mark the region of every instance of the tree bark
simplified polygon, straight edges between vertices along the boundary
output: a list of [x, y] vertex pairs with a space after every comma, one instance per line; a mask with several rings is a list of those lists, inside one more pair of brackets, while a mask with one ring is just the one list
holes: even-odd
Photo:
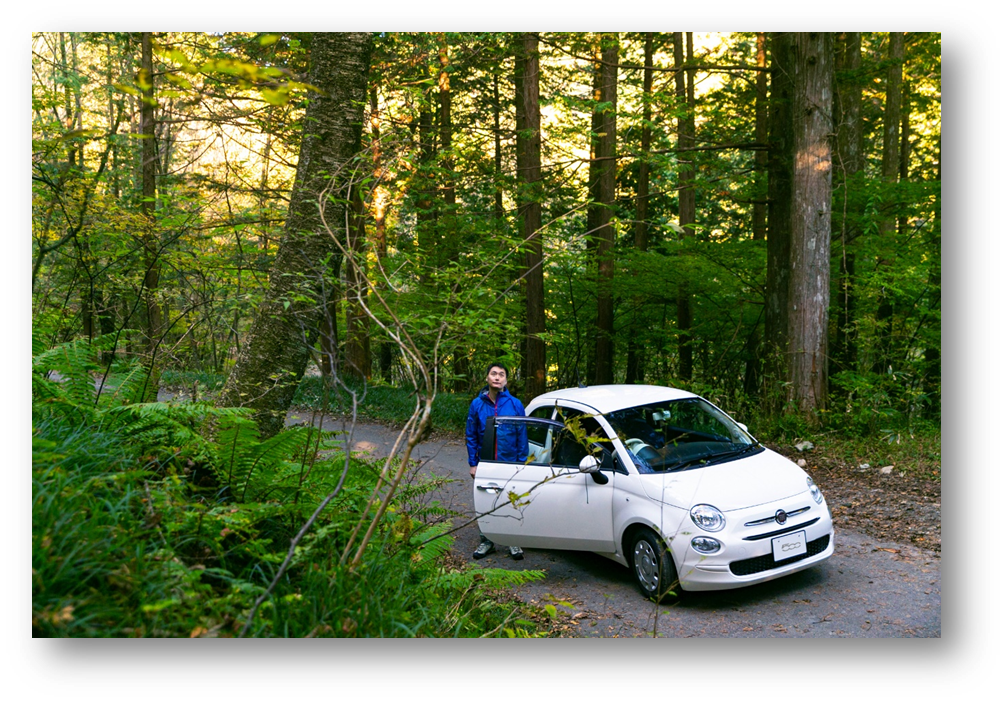
[[[641, 253], [647, 251], [649, 242], [648, 219], [649, 184], [649, 158], [651, 147], [652, 131], [651, 127], [652, 111], [650, 102], [653, 90], [653, 32], [646, 32], [644, 42], [643, 109], [640, 149], [641, 155], [639, 160], [634, 229], [634, 247]], [[626, 371], [626, 383], [642, 383], [645, 376], [645, 356], [644, 348], [638, 334], [631, 334], [628, 340]], [[642, 306], [642, 300], [637, 300], [633, 307], [635, 317]], [[639, 329], [638, 325], [634, 324], [633, 329]]]
[[155, 99], [152, 48], [152, 34], [144, 31], [141, 36], [141, 68], [139, 81], [141, 89], [140, 131], [141, 135], [141, 211], [145, 219], [143, 240], [144, 248], [144, 312], [145, 362], [148, 368], [147, 377], [142, 395], [145, 402], [156, 402], [160, 374], [156, 354], [163, 325], [161, 308], [158, 301], [160, 270], [160, 244], [155, 224], [157, 159], [155, 113]]
[[529, 399], [546, 392], [546, 345], [542, 336], [545, 332], [545, 313], [543, 263], [543, 246], [541, 228], [541, 145], [539, 91], [539, 62], [537, 34], [528, 32], [520, 35], [515, 54], [517, 146], [518, 208], [522, 226], [522, 238], [525, 255], [524, 284], [526, 311], [526, 350], [524, 362], [524, 393]]
[[[691, 148], [694, 144], [695, 127], [694, 116], [694, 69], [685, 69], [686, 63], [690, 64], [693, 58], [692, 33], [685, 33], [685, 37], [679, 32], [673, 34], [676, 71], [675, 75], [676, 91], [679, 103], [679, 109], [683, 111], [677, 123], [678, 150]], [[679, 372], [680, 380], [691, 381], [693, 374], [693, 351], [691, 295], [687, 278], [683, 275], [678, 284], [677, 297], [677, 313]], [[682, 238], [687, 239], [694, 237], [694, 225], [696, 220], [695, 171], [692, 157], [688, 156], [679, 163], [678, 178], [678, 206], [679, 224], [682, 229]]]
[[420, 274], [420, 280], [423, 285], [428, 285], [430, 280], [430, 269], [436, 269], [439, 261], [436, 235], [437, 207], [434, 198], [435, 180], [431, 172], [437, 152], [435, 136], [433, 130], [433, 119], [432, 108], [424, 102], [421, 107], [418, 122], [419, 154], [419, 166], [413, 182], [417, 191], [416, 210], [416, 234], [419, 252], [422, 258], [424, 269]]
[[[449, 43], [446, 33], [438, 33], [439, 49], [438, 55], [440, 67], [438, 79], [439, 92], [440, 168], [443, 178], [441, 186], [443, 206], [438, 225], [439, 234], [438, 240], [444, 248], [447, 261], [452, 264], [457, 264], [463, 244], [462, 236], [458, 226], [454, 172], [452, 98]], [[451, 351], [451, 362], [453, 379], [452, 390], [458, 393], [467, 392], [470, 382], [469, 350], [465, 338], [461, 338]], [[457, 293], [458, 285], [456, 281], [451, 286], [453, 292]]]
[[600, 132], [597, 141], [597, 157], [601, 162], [596, 191], [597, 211], [597, 310], [596, 325], [597, 335], [594, 359], [595, 367], [594, 383], [601, 384], [613, 383], [614, 309], [613, 293], [615, 232], [611, 221], [615, 192], [616, 158], [616, 116], [619, 40], [617, 34], [607, 33], [602, 36], [599, 91], [600, 103]]
[[[383, 163], [380, 122], [381, 114], [379, 106], [377, 85], [372, 85], [370, 89], [370, 102], [371, 148], [374, 178], [377, 184], [373, 206], [374, 220], [373, 249], [376, 257], [378, 274], [376, 284], [377, 289], [383, 292], [387, 287], [386, 283], [388, 250], [387, 217], [389, 205], [389, 196], [383, 182], [385, 170]], [[381, 339], [378, 343], [378, 361], [381, 378], [387, 382], [391, 382], [393, 357], [398, 348], [390, 339]]]
[[329, 190], [333, 197], [325, 203], [325, 220], [332, 227], [334, 236], [344, 237], [345, 205], [348, 195], [343, 186], [353, 157], [359, 149], [372, 39], [370, 33], [315, 33], [312, 40], [308, 82], [321, 91], [310, 95], [304, 121], [305, 129], [283, 238], [270, 274], [268, 291], [258, 311], [247, 341], [217, 402], [222, 406], [240, 406], [253, 408], [263, 436], [271, 436], [281, 429], [296, 387], [303, 375], [323, 317], [323, 276], [336, 248], [321, 218], [320, 196]]
[[810, 417], [825, 407], [827, 391], [827, 345], [830, 280], [831, 173], [832, 89], [834, 68], [833, 34], [828, 32], [796, 34], [794, 40], [794, 122], [791, 265], [788, 326], [790, 335], [789, 364], [789, 399], [801, 413]]
[[856, 191], [862, 181], [863, 166], [862, 82], [858, 75], [861, 67], [861, 35], [857, 32], [847, 32], [836, 35], [836, 143], [835, 174], [837, 182], [835, 203], [838, 208], [835, 219], [839, 247], [838, 319], [833, 367], [837, 370], [851, 370], [855, 368], [858, 354], [855, 329], [856, 293], [854, 282], [856, 258], [851, 246], [860, 233], [859, 223], [862, 217], [861, 198]]
[[771, 91], [769, 106], [768, 198], [767, 271], [765, 302], [765, 353], [763, 369], [764, 392], [763, 399], [767, 411], [778, 411], [782, 398], [777, 386], [785, 381], [785, 356], [788, 334], [789, 265], [791, 221], [793, 133], [793, 33], [775, 32], [770, 34], [771, 69], [770, 73]]
[[[756, 201], [753, 205], [752, 214], [752, 236], [755, 241], [765, 241], [767, 222], [767, 203], [763, 201], [766, 195], [764, 190], [768, 158], [768, 151], [763, 149], [755, 152], [755, 175], [758, 186], [756, 193]], [[767, 72], [763, 70], [758, 72], [756, 79], [755, 122], [755, 139], [758, 144], [765, 144], [768, 140], [768, 99]], [[757, 32], [756, 62], [758, 67], [763, 69], [767, 68], [767, 35], [763, 32]]]
[[[877, 270], [882, 278], [894, 255], [891, 250], [896, 226], [897, 199], [896, 194], [900, 163], [900, 133], [902, 102], [902, 78], [904, 55], [904, 32], [891, 32], [889, 36], [889, 64], [887, 77], [881, 178], [885, 185], [885, 195], [882, 199], [882, 217], [879, 224], [880, 252], [877, 263]], [[892, 299], [886, 288], [882, 286], [876, 317], [879, 340], [877, 355], [873, 370], [878, 373], [885, 372], [890, 361], [893, 309]]]
[[[347, 373], [359, 379], [368, 379], [372, 376], [369, 325], [370, 318], [364, 310], [361, 299], [365, 300], [368, 290], [367, 283], [360, 274], [358, 267], [347, 264], [345, 268], [346, 294], [346, 324], [345, 369]], [[352, 212], [347, 252], [359, 262], [363, 263], [366, 249], [366, 211], [360, 186], [353, 185]]]

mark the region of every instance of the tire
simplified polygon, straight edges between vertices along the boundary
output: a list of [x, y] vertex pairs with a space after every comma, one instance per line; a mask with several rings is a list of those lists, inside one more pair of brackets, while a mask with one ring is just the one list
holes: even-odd
[[658, 603], [680, 596], [681, 591], [676, 570], [671, 553], [662, 540], [651, 530], [643, 528], [636, 532], [630, 541], [630, 549], [627, 557], [634, 577], [641, 591], [645, 597]]

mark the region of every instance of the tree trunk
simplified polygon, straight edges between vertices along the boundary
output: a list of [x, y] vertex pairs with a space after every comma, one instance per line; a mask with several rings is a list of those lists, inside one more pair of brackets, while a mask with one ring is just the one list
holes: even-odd
[[[755, 152], [755, 175], [757, 186], [752, 212], [752, 236], [755, 241], [765, 241], [767, 222], [767, 207], [765, 185], [768, 157], [768, 152], [765, 148]], [[768, 105], [767, 70], [761, 70], [757, 73], [756, 82], [755, 123], [755, 139], [758, 144], [766, 144], [768, 140]], [[756, 62], [759, 68], [767, 69], [767, 35], [763, 32], [757, 32]]]
[[502, 222], [504, 217], [503, 194], [501, 127], [501, 107], [499, 89], [499, 74], [493, 73], [493, 113], [494, 155], [495, 191], [494, 200], [494, 215], [497, 222]]
[[[652, 118], [651, 100], [653, 88], [653, 32], [646, 32], [644, 42], [644, 54], [643, 107], [640, 152], [634, 228], [634, 246], [640, 252], [647, 252], [649, 240], [648, 224], [649, 178], [649, 160], [652, 132], [650, 123]], [[642, 383], [645, 376], [645, 350], [637, 332], [629, 336], [626, 369], [626, 383]], [[638, 322], [638, 315], [642, 305], [642, 300], [637, 300], [633, 306], [634, 321]], [[640, 330], [640, 325], [634, 324], [633, 329]]]
[[771, 73], [771, 97], [769, 103], [768, 204], [767, 273], [765, 303], [765, 333], [763, 377], [765, 388], [763, 399], [767, 411], [777, 411], [781, 404], [781, 395], [777, 389], [785, 380], [785, 357], [788, 335], [788, 316], [790, 239], [791, 223], [793, 132], [793, 33], [775, 32], [770, 35]]
[[[339, 224], [345, 221], [345, 176], [359, 147], [372, 41], [370, 33], [315, 33], [312, 42], [308, 82], [321, 91], [311, 94], [304, 120], [305, 129], [284, 233], [270, 275], [268, 292], [258, 310], [247, 341], [219, 398], [219, 405], [252, 407], [264, 436], [272, 436], [282, 428], [289, 405], [306, 366], [324, 316], [322, 276], [336, 249], [331, 236], [347, 237]], [[331, 187], [334, 199], [325, 203], [325, 220], [335, 228], [330, 235], [321, 221], [320, 197]]]
[[[383, 182], [385, 175], [385, 168], [383, 164], [380, 122], [381, 116], [379, 106], [377, 85], [370, 88], [370, 102], [371, 148], [374, 178], [377, 183], [373, 205], [374, 217], [373, 249], [377, 260], [377, 289], [383, 292], [387, 289], [386, 281], [387, 271], [386, 265], [388, 253], [387, 217], [390, 197]], [[397, 347], [390, 339], [381, 339], [378, 343], [378, 361], [381, 378], [386, 382], [392, 382], [392, 362]]]
[[790, 335], [789, 372], [789, 398], [800, 412], [810, 417], [825, 407], [827, 390], [827, 345], [830, 278], [831, 175], [832, 87], [834, 69], [833, 34], [828, 32], [796, 33], [794, 41], [794, 125], [791, 264], [788, 326]]
[[524, 393], [528, 399], [546, 392], [546, 346], [542, 336], [545, 332], [545, 315], [542, 236], [541, 229], [541, 135], [540, 131], [538, 39], [536, 34], [528, 32], [519, 37], [515, 54], [518, 202], [518, 208], [522, 224], [522, 238], [525, 255], [524, 284], [526, 308], [526, 351], [524, 361]]
[[151, 32], [144, 32], [141, 36], [141, 68], [139, 81], [142, 93], [140, 114], [141, 154], [141, 210], [145, 219], [143, 240], [144, 248], [144, 318], [145, 360], [148, 370], [142, 396], [144, 402], [156, 401], [159, 384], [160, 372], [155, 358], [163, 325], [160, 305], [158, 299], [161, 263], [159, 258], [160, 248], [155, 224], [157, 158], [155, 128], [155, 99]]
[[594, 357], [595, 369], [594, 379], [596, 384], [609, 384], [613, 382], [614, 306], [613, 296], [615, 231], [611, 221], [615, 193], [616, 157], [616, 113], [619, 43], [618, 34], [605, 33], [602, 37], [600, 72], [600, 92], [601, 112], [601, 132], [598, 139], [597, 158], [601, 163], [597, 186], [597, 261], [598, 269], [597, 286], [596, 349]]
[[[458, 262], [463, 244], [456, 214], [456, 193], [454, 178], [452, 99], [449, 44], [446, 33], [439, 33], [439, 59], [440, 69], [438, 81], [440, 118], [439, 122], [441, 155], [440, 166], [443, 177], [441, 188], [443, 207], [439, 223], [439, 241], [444, 248], [447, 261], [453, 264]], [[469, 352], [465, 338], [461, 338], [451, 351], [453, 383], [452, 390], [458, 393], [467, 392], [470, 382]], [[456, 281], [451, 287], [453, 293], [457, 293], [458, 285]]]
[[[760, 145], [768, 145], [768, 75], [767, 71], [768, 63], [768, 38], [766, 33], [759, 31], [756, 35], [756, 64], [761, 69], [756, 75], [755, 122], [755, 140]], [[767, 185], [768, 151], [766, 147], [755, 151], [755, 180], [754, 201], [752, 209], [752, 241], [762, 241], [766, 240], [767, 222]], [[754, 398], [761, 386], [763, 342], [759, 319], [752, 327], [747, 337], [744, 354], [744, 392]]]
[[861, 35], [857, 32], [838, 33], [836, 40], [836, 145], [835, 174], [837, 182], [835, 202], [838, 209], [835, 219], [839, 246], [838, 316], [835, 352], [833, 356], [835, 370], [852, 370], [856, 368], [857, 350], [855, 323], [856, 293], [854, 282], [856, 258], [851, 246], [860, 233], [859, 223], [862, 215], [861, 196], [855, 191], [862, 182], [863, 160], [862, 84], [858, 74], [861, 67]]
[[424, 286], [430, 283], [430, 269], [436, 269], [439, 261], [436, 233], [437, 209], [434, 199], [435, 181], [431, 173], [436, 155], [436, 142], [433, 130], [433, 120], [432, 109], [423, 101], [418, 120], [419, 158], [420, 163], [414, 181], [417, 192], [416, 234], [419, 251], [424, 268], [420, 273], [420, 281]]
[[[369, 329], [369, 317], [364, 310], [361, 300], [365, 300], [368, 290], [367, 282], [360, 274], [360, 268], [347, 263], [345, 267], [346, 295], [346, 324], [345, 369], [347, 373], [359, 379], [368, 379], [372, 376]], [[360, 187], [354, 185], [352, 200], [352, 216], [350, 220], [350, 232], [347, 250], [350, 256], [363, 265], [362, 270], [366, 271], [365, 260], [366, 228], [365, 223], [366, 212]]]
[[[877, 263], [877, 272], [882, 279], [893, 258], [894, 235], [896, 224], [897, 199], [896, 194], [900, 162], [900, 132], [902, 101], [902, 78], [904, 54], [904, 32], [891, 32], [889, 36], [889, 65], [887, 77], [881, 178], [885, 185], [885, 195], [882, 199], [882, 213], [879, 225], [880, 253]], [[878, 373], [885, 372], [890, 362], [893, 309], [893, 304], [890, 295], [883, 283], [876, 317], [879, 339], [877, 355], [873, 370]]]
[[[694, 145], [695, 126], [694, 117], [694, 69], [685, 69], [686, 62], [691, 65], [693, 56], [692, 33], [685, 33], [687, 48], [683, 44], [682, 33], [678, 32], [673, 34], [676, 71], [675, 76], [676, 90], [679, 102], [679, 108], [684, 113], [678, 118], [677, 137], [679, 149], [688, 149]], [[688, 279], [684, 275], [678, 283], [677, 298], [677, 314], [679, 369], [679, 378], [684, 381], [691, 381], [693, 374], [693, 352], [691, 296]], [[679, 224], [682, 229], [682, 238], [689, 239], [693, 237], [696, 218], [696, 205], [694, 184], [695, 172], [692, 153], [684, 152], [684, 156], [679, 158], [678, 183]]]

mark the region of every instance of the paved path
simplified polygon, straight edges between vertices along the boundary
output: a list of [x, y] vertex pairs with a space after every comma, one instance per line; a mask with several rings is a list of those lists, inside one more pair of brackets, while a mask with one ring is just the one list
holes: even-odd
[[[690, 594], [678, 604], [658, 607], [642, 598], [628, 569], [596, 554], [564, 551], [525, 549], [526, 559], [516, 563], [501, 550], [483, 560], [478, 565], [514, 569], [539, 569], [546, 572], [546, 579], [520, 587], [516, 592], [524, 601], [542, 604], [565, 602], [571, 605], [557, 608], [581, 636], [752, 637], [941, 637], [941, 594], [940, 555], [903, 544], [882, 543], [866, 535], [838, 528], [835, 555], [823, 564], [775, 581], [730, 591]], [[438, 497], [445, 505], [470, 516], [472, 491], [463, 439], [449, 437], [429, 440], [418, 446], [418, 459], [426, 463], [424, 470], [454, 479]], [[359, 424], [352, 433], [353, 450], [385, 457], [393, 444], [397, 431], [377, 424]], [[456, 534], [455, 551], [469, 558], [478, 540], [477, 527], [469, 524]], [[323, 424], [326, 429], [343, 429], [341, 421], [330, 419]], [[308, 420], [310, 415], [292, 414], [291, 421]]]

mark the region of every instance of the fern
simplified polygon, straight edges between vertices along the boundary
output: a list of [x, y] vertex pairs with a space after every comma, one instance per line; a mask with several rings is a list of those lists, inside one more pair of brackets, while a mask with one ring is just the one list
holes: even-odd
[[130, 403], [140, 398], [144, 386], [148, 380], [148, 370], [139, 364], [135, 363], [128, 368], [126, 374], [119, 381], [117, 386], [113, 388], [106, 386], [100, 387], [101, 393], [98, 400], [106, 406], [115, 406]]
[[454, 542], [454, 536], [444, 533], [448, 526], [436, 526], [421, 529], [412, 535], [411, 544], [418, 546], [412, 559], [415, 568], [421, 572], [429, 572], [444, 557], [449, 554]]
[[[33, 384], [33, 394], [37, 389], [41, 400], [56, 404], [66, 410], [74, 410], [80, 413], [89, 414], [94, 404], [95, 392], [94, 383], [91, 372], [97, 369], [94, 348], [85, 340], [74, 340], [59, 345], [34, 356], [32, 362]], [[56, 372], [56, 378], [51, 378], [52, 372]], [[37, 344], [33, 338], [33, 350]]]
[[512, 588], [536, 581], [544, 580], [546, 572], [539, 570], [512, 570], [497, 568], [482, 568], [470, 567], [462, 571], [446, 571], [437, 577], [437, 585], [450, 590], [462, 591], [477, 585], [487, 589]]

